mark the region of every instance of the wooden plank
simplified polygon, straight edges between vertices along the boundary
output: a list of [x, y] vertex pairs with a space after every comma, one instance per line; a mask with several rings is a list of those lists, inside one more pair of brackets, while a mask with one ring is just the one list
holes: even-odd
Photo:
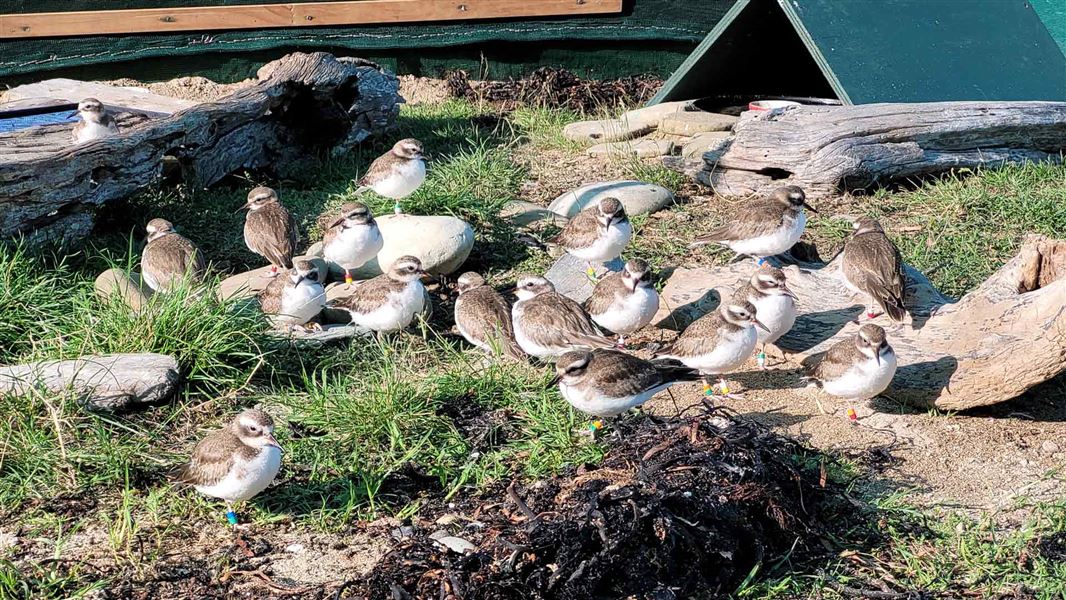
[[14, 14], [0, 14], [0, 39], [90, 35], [292, 27], [381, 24], [412, 22], [583, 15], [622, 12], [622, 0], [356, 0], [341, 2], [320, 2], [199, 7], [133, 9]]

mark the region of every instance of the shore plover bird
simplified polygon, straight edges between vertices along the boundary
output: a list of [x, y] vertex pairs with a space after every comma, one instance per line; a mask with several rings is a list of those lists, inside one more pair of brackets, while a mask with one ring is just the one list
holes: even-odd
[[613, 343], [596, 328], [589, 316], [578, 303], [556, 292], [553, 284], [543, 277], [528, 275], [519, 278], [515, 293], [518, 299], [512, 308], [512, 318], [516, 341], [527, 354], [542, 359], [552, 359], [570, 350], [581, 348], [589, 349], [613, 347]]
[[621, 351], [608, 349], [570, 351], [563, 354], [556, 363], [556, 376], [551, 383], [557, 383], [561, 394], [575, 409], [592, 416], [607, 417], [615, 416], [644, 403], [660, 392], [677, 383], [700, 380], [700, 374], [695, 370], [672, 361], [662, 360], [647, 361]]
[[847, 287], [868, 297], [866, 316], [871, 319], [885, 312], [893, 321], [903, 321], [907, 313], [904, 303], [905, 280], [902, 268], [902, 260], [899, 250], [887, 236], [877, 220], [862, 216], [856, 221], [854, 235], [845, 243], [842, 260], [842, 271]]
[[[278, 323], [290, 326], [304, 326], [320, 314], [326, 303], [326, 297], [318, 269], [311, 261], [301, 259], [295, 261], [294, 266], [289, 272], [287, 277], [277, 277], [258, 295], [263, 312], [274, 317]], [[317, 324], [310, 326], [315, 329]]]
[[370, 189], [379, 195], [395, 200], [394, 212], [398, 214], [402, 212], [400, 201], [415, 192], [422, 184], [426, 177], [425, 156], [422, 143], [415, 139], [409, 138], [396, 142], [390, 151], [375, 159], [357, 184]]
[[599, 326], [619, 335], [618, 344], [624, 346], [624, 336], [640, 329], [649, 324], [658, 310], [660, 300], [659, 295], [652, 284], [652, 275], [648, 264], [639, 258], [627, 262], [622, 272], [609, 274], [598, 282], [585, 306], [593, 321]]
[[734, 299], [745, 300], [755, 306], [758, 319], [768, 330], [756, 329], [757, 341], [760, 346], [757, 358], [760, 369], [765, 367], [766, 358], [765, 345], [774, 343], [792, 328], [797, 316], [796, 295], [788, 288], [784, 271], [765, 263], [757, 269], [748, 282], [734, 293]]
[[78, 104], [77, 113], [81, 119], [74, 127], [72, 133], [73, 143], [78, 144], [107, 137], [116, 134], [119, 130], [115, 119], [99, 100], [92, 98], [85, 98]]
[[332, 307], [346, 310], [350, 313], [353, 323], [379, 333], [397, 331], [406, 328], [413, 320], [415, 316], [423, 311], [426, 292], [420, 278], [426, 274], [419, 259], [412, 256], [403, 256], [394, 261], [386, 273], [357, 285], [351, 295], [340, 299], [333, 303]]
[[275, 276], [282, 270], [292, 269], [292, 260], [296, 247], [298, 236], [296, 221], [285, 207], [281, 204], [276, 192], [269, 187], [256, 187], [249, 192], [246, 204], [240, 208], [248, 210], [244, 228], [244, 237], [247, 247], [253, 252], [267, 259], [271, 265], [271, 277]]
[[202, 255], [193, 243], [176, 232], [172, 223], [164, 219], [158, 218], [150, 220], [146, 226], [147, 234], [147, 242], [141, 257], [141, 272], [143, 280], [153, 291], [160, 292], [168, 291], [177, 283], [183, 280], [199, 281], [203, 278], [206, 268]]
[[580, 259], [587, 261], [589, 278], [594, 278], [596, 274], [594, 263], [606, 263], [618, 257], [631, 239], [633, 234], [632, 226], [620, 201], [612, 197], [607, 197], [599, 200], [596, 204], [581, 211], [572, 219], [552, 241], [563, 248], [568, 253]]
[[[705, 315], [691, 324], [673, 341], [655, 353], [656, 358], [673, 358], [705, 375], [723, 375], [741, 366], [751, 355], [757, 343], [756, 327], [767, 329], [757, 318], [757, 310], [749, 301], [733, 299], [729, 302], [724, 302], [717, 311]], [[730, 394], [723, 378], [719, 377], [719, 391], [727, 396], [740, 397], [734, 394]], [[706, 394], [713, 395], [716, 391], [704, 380]]]
[[[897, 368], [897, 357], [887, 341], [884, 329], [879, 326], [869, 323], [862, 326], [854, 336], [836, 343], [825, 353], [816, 357], [808, 370], [807, 378], [827, 393], [850, 401], [872, 399], [889, 387]], [[848, 408], [848, 418], [855, 420], [854, 409]], [[816, 399], [819, 409], [825, 414], [820, 402]]]
[[237, 525], [237, 516], [233, 509], [234, 503], [250, 499], [265, 489], [273, 482], [280, 468], [282, 449], [273, 435], [274, 425], [273, 419], [266, 413], [260, 410], [250, 409], [240, 413], [223, 429], [212, 432], [195, 445], [189, 461], [175, 469], [172, 477], [178, 483], [191, 485], [202, 494], [225, 501], [227, 508], [226, 518], [233, 525]]
[[345, 271], [345, 281], [349, 286], [353, 281], [351, 270], [359, 267], [375, 257], [383, 247], [383, 239], [379, 228], [368, 207], [360, 202], [345, 203], [340, 210], [340, 215], [327, 225], [324, 236], [323, 255], [326, 260], [339, 266]]
[[716, 243], [728, 247], [739, 255], [751, 256], [761, 264], [765, 258], [786, 252], [798, 242], [804, 231], [807, 219], [804, 208], [818, 212], [805, 201], [805, 192], [799, 186], [785, 186], [774, 191], [769, 197], [757, 200], [736, 209], [726, 222], [705, 235], [697, 238], [689, 247], [694, 247], [710, 243]]
[[493, 354], [497, 352], [521, 360], [525, 358], [525, 354], [515, 341], [510, 308], [506, 300], [489, 285], [479, 273], [467, 272], [460, 276], [457, 283], [459, 295], [455, 302], [454, 313], [455, 322], [462, 336], [470, 343]]

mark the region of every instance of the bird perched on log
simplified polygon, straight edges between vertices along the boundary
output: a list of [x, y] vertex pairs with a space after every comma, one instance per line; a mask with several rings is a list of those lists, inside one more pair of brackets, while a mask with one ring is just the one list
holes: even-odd
[[81, 119], [74, 127], [72, 133], [73, 143], [78, 144], [111, 136], [119, 132], [116, 120], [100, 101], [94, 98], [85, 98], [78, 104], [77, 113]]
[[164, 219], [158, 218], [150, 220], [146, 226], [147, 234], [147, 243], [141, 257], [141, 273], [145, 282], [154, 292], [167, 292], [176, 284], [182, 281], [201, 282], [206, 270], [206, 266], [201, 253], [191, 241], [177, 233], [172, 223]]
[[521, 361], [527, 357], [515, 340], [510, 307], [505, 299], [490, 286], [479, 273], [467, 272], [458, 277], [457, 286], [459, 295], [455, 302], [454, 313], [455, 322], [462, 336], [470, 343], [490, 353], [498, 352]]
[[[814, 356], [810, 363], [806, 378], [829, 394], [851, 401], [872, 399], [889, 387], [897, 368], [897, 357], [888, 342], [883, 327], [868, 323], [862, 326], [854, 335], [835, 344], [826, 353]], [[849, 408], [848, 417], [854, 419], [854, 410]], [[820, 410], [825, 413], [820, 402], [816, 401]]]
[[375, 257], [383, 247], [383, 239], [376, 221], [366, 205], [358, 202], [346, 203], [341, 207], [339, 216], [329, 221], [325, 228], [323, 244], [323, 255], [326, 260], [339, 266], [344, 270], [346, 284], [351, 285], [353, 279], [351, 271], [363, 265]]
[[400, 201], [415, 192], [422, 184], [426, 177], [426, 156], [421, 142], [412, 138], [397, 141], [390, 150], [373, 161], [367, 171], [357, 183], [363, 188], [370, 189], [379, 195], [395, 200], [394, 211], [397, 215], [402, 212]]
[[760, 368], [765, 368], [765, 345], [774, 343], [792, 328], [796, 320], [797, 314], [796, 295], [788, 288], [784, 272], [780, 269], [764, 263], [755, 271], [750, 279], [734, 295], [734, 299], [747, 301], [755, 306], [759, 321], [765, 325], [766, 330], [756, 328], [757, 340], [760, 347], [757, 359]]
[[258, 295], [263, 312], [274, 317], [278, 323], [293, 327], [299, 327], [311, 323], [310, 329], [321, 329], [317, 324], [312, 322], [321, 312], [326, 304], [326, 296], [319, 271], [313, 262], [301, 259], [295, 262], [287, 277], [277, 277]]
[[270, 415], [260, 410], [250, 409], [239, 413], [225, 428], [213, 432], [197, 443], [188, 462], [173, 470], [172, 477], [176, 483], [191, 485], [202, 494], [223, 500], [227, 507], [227, 520], [233, 525], [237, 525], [237, 516], [233, 509], [235, 503], [248, 500], [266, 489], [274, 480], [280, 468], [282, 449], [273, 435], [274, 422]]
[[413, 256], [403, 256], [394, 261], [385, 273], [356, 286], [352, 294], [334, 301], [332, 307], [347, 310], [350, 314], [353, 323], [379, 333], [396, 331], [406, 328], [425, 307], [425, 288], [420, 279], [426, 274], [420, 260]]
[[273, 189], [266, 187], [257, 187], [249, 192], [246, 203], [240, 210], [248, 210], [244, 228], [244, 237], [247, 247], [253, 252], [267, 259], [271, 265], [270, 277], [276, 276], [282, 270], [288, 271], [293, 267], [292, 258], [295, 252], [298, 236], [296, 221], [285, 207], [281, 204], [277, 194]]
[[867, 318], [872, 319], [882, 313], [887, 314], [893, 321], [902, 322], [908, 314], [904, 302], [905, 280], [900, 252], [894, 243], [888, 238], [880, 224], [872, 218], [862, 217], [855, 222], [853, 235], [844, 245], [842, 260], [842, 271], [847, 287], [868, 297], [866, 313]]
[[587, 261], [589, 278], [595, 279], [596, 274], [594, 263], [606, 263], [620, 256], [622, 251], [632, 238], [633, 230], [622, 203], [618, 199], [611, 197], [600, 198], [596, 204], [581, 211], [572, 219], [552, 241], [570, 254], [580, 259]]
[[652, 274], [648, 263], [640, 259], [634, 259], [627, 262], [621, 272], [609, 274], [597, 283], [591, 295], [584, 305], [595, 324], [619, 335], [618, 344], [624, 347], [624, 336], [639, 330], [651, 322], [658, 310], [660, 301], [659, 295], [652, 284]]
[[754, 201], [745, 206], [739, 207], [728, 217], [726, 222], [705, 235], [696, 238], [690, 247], [695, 247], [706, 244], [715, 243], [728, 247], [739, 255], [751, 256], [761, 264], [765, 258], [786, 252], [798, 242], [804, 231], [807, 219], [804, 208], [818, 212], [807, 203], [804, 191], [799, 186], [785, 186], [776, 190], [768, 197]]
[[551, 384], [557, 383], [561, 394], [573, 407], [582, 412], [593, 416], [608, 417], [615, 416], [644, 403], [660, 392], [677, 383], [700, 380], [700, 374], [695, 370], [673, 361], [661, 360], [647, 361], [621, 351], [611, 349], [572, 350], [563, 354], [556, 363], [556, 375]]
[[[729, 302], [723, 302], [719, 309], [700, 318], [687, 327], [674, 341], [667, 344], [655, 353], [655, 357], [675, 359], [687, 366], [698, 370], [703, 375], [723, 375], [741, 366], [751, 355], [757, 343], [756, 327], [768, 330], [757, 318], [757, 310], [749, 301], [733, 299]], [[730, 394], [723, 378], [719, 377], [716, 390], [729, 397], [740, 398], [737, 394]], [[705, 393], [712, 396], [716, 391], [705, 378]]]
[[553, 284], [543, 277], [528, 275], [519, 278], [515, 293], [518, 299], [512, 308], [512, 319], [517, 343], [527, 354], [541, 359], [550, 360], [570, 350], [578, 348], [592, 349], [613, 347], [613, 343], [598, 330], [582, 307], [574, 301], [556, 292]]

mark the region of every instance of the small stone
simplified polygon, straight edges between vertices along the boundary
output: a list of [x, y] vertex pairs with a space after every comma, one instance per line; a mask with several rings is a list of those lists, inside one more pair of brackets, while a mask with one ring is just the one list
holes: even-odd
[[558, 196], [549, 206], [548, 210], [570, 219], [586, 207], [593, 205], [603, 197], [615, 197], [622, 203], [628, 215], [633, 216], [657, 211], [674, 202], [674, 197], [670, 190], [658, 185], [634, 180], [619, 180], [587, 184]]
[[285, 552], [295, 554], [300, 554], [304, 553], [306, 549], [304, 545], [299, 543], [295, 543], [289, 545], [284, 548]]
[[657, 127], [660, 121], [669, 115], [690, 110], [693, 102], [691, 99], [685, 101], [665, 102], [628, 111], [624, 113], [620, 116], [620, 120], [623, 120], [631, 124]]
[[438, 518], [435, 522], [436, 524], [442, 526], [446, 526], [457, 522], [461, 519], [459, 516], [453, 513], [448, 513]]
[[119, 269], [110, 269], [100, 274], [95, 281], [95, 289], [97, 296], [103, 299], [107, 299], [117, 294], [135, 311], [141, 310], [148, 302], [154, 292], [141, 279], [140, 275], [136, 273], [128, 274], [124, 271]]
[[5, 532], [0, 532], [0, 552], [5, 552], [18, 546], [19, 542], [19, 538], [11, 533]]
[[450, 216], [430, 216], [403, 214], [388, 214], [376, 218], [385, 244], [376, 258], [352, 272], [357, 279], [369, 279], [382, 273], [382, 265], [386, 268], [401, 256], [410, 255], [421, 259], [424, 269], [433, 274], [450, 274], [459, 269], [468, 257], [474, 245], [474, 232], [472, 227], [463, 220]]
[[674, 142], [667, 140], [660, 140], [643, 139], [632, 141], [624, 141], [600, 144], [590, 147], [586, 152], [589, 157], [627, 156], [632, 156], [640, 158], [647, 158], [670, 155], [673, 150]]
[[642, 136], [654, 130], [654, 124], [632, 123], [618, 119], [609, 120], [589, 121], [574, 122], [563, 127], [563, 135], [569, 140], [582, 143], [588, 145], [607, 142], [626, 140]]
[[528, 201], [513, 200], [506, 203], [500, 211], [500, 217], [519, 227], [527, 227], [538, 224], [550, 224], [560, 227], [564, 227], [568, 220], [545, 207]]
[[692, 111], [672, 114], [662, 119], [659, 125], [659, 130], [664, 133], [683, 135], [694, 135], [701, 132], [724, 131], [730, 130], [737, 121], [738, 117], [707, 112]]
[[439, 544], [458, 554], [463, 554], [475, 551], [477, 547], [473, 544], [465, 539], [454, 536], [442, 536], [434, 539]]
[[717, 157], [729, 147], [732, 137], [731, 132], [720, 131], [715, 132], [704, 132], [695, 136], [687, 143], [682, 148], [681, 155], [685, 158], [694, 158], [708, 160], [710, 159], [704, 155], [709, 152], [717, 153], [714, 157], [710, 157], [717, 161]]
[[[557, 292], [572, 299], [581, 304], [591, 296], [594, 286], [587, 274], [587, 262], [567, 253], [560, 257], [544, 275], [555, 287]], [[609, 263], [598, 268], [597, 273], [601, 276], [608, 271], [616, 272], [622, 270], [624, 264], [621, 259], [617, 258]]]
[[1049, 454], [1055, 454], [1060, 450], [1060, 446], [1056, 442], [1049, 440], [1045, 440], [1041, 445], [1041, 449], [1044, 453]]

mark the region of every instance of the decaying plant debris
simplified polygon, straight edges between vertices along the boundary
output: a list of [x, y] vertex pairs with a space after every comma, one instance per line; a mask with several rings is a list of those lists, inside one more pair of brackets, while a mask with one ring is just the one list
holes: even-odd
[[468, 74], [462, 70], [451, 71], [445, 80], [451, 94], [455, 97], [470, 100], [481, 100], [498, 104], [502, 110], [511, 110], [520, 106], [534, 106], [546, 108], [564, 108], [580, 113], [594, 113], [604, 108], [641, 105], [652, 97], [662, 85], [662, 79], [649, 75], [641, 75], [612, 80], [584, 80], [564, 68], [541, 67], [525, 78], [500, 81], [488, 81], [471, 84]]

